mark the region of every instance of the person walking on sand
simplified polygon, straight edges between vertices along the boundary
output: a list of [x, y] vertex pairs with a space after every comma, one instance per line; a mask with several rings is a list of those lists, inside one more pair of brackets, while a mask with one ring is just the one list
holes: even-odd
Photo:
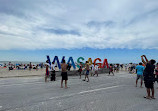
[[89, 72], [89, 65], [87, 60], [85, 66], [86, 71], [85, 78], [83, 81], [86, 81], [86, 77], [88, 79], [87, 82], [89, 82], [89, 76], [88, 78]]
[[144, 65], [143, 67], [141, 62], [140, 61], [139, 65], [136, 66], [136, 71], [137, 75], [136, 82], [136, 86], [137, 88], [137, 83], [139, 79], [141, 79], [141, 83], [140, 87], [142, 88], [143, 80], [143, 72], [145, 68]]
[[[145, 98], [150, 99], [155, 99], [154, 94], [154, 84], [155, 80], [154, 73], [155, 65], [153, 65], [157, 62], [156, 61], [152, 59], [149, 61], [148, 60], [145, 55], [142, 55], [141, 57], [142, 61], [146, 66], [144, 70], [143, 77], [144, 75], [144, 83], [146, 88], [147, 94], [148, 95], [143, 97]], [[150, 96], [150, 89], [152, 93], [152, 96]], [[144, 59], [145, 57], [145, 61]]]
[[47, 78], [49, 78], [49, 65], [50, 67], [48, 59], [45, 64], [46, 68], [45, 81], [46, 82], [47, 82]]
[[61, 83], [61, 88], [63, 88], [63, 82], [65, 79], [65, 88], [67, 88], [67, 82], [68, 78], [67, 71], [68, 64], [65, 63], [65, 60], [63, 60], [63, 63], [61, 65], [62, 70], [61, 74], [62, 78]]

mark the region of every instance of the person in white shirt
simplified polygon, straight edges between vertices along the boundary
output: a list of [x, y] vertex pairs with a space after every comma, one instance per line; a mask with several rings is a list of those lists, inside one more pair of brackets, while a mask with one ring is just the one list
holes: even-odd
[[91, 77], [93, 74], [93, 77], [95, 72], [94, 65], [95, 64], [92, 64], [91, 67]]
[[130, 74], [131, 72], [132, 63], [129, 63], [128, 66], [128, 70]]
[[94, 68], [95, 72], [95, 74], [93, 76], [96, 74], [98, 78], [98, 70], [99, 68], [97, 64], [96, 64]]
[[56, 80], [55, 67], [54, 62], [52, 62], [50, 71], [51, 75], [51, 79], [50, 77], [51, 81], [55, 81]]
[[116, 71], [117, 73], [117, 65], [115, 63], [114, 68], [114, 73]]
[[125, 65], [125, 71], [127, 71], [127, 67], [128, 67], [126, 63]]

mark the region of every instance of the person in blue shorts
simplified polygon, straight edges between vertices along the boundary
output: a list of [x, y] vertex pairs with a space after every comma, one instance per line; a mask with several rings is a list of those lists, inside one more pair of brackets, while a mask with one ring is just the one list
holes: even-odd
[[89, 76], [88, 78], [89, 72], [89, 65], [87, 60], [85, 66], [86, 71], [85, 78], [83, 81], [86, 81], [86, 77], [88, 79], [87, 82], [89, 82]]
[[137, 88], [137, 83], [139, 79], [141, 79], [141, 83], [140, 87], [142, 88], [143, 80], [143, 72], [145, 68], [144, 65], [143, 67], [141, 62], [140, 61], [139, 65], [136, 66], [137, 77], [136, 82], [136, 86]]

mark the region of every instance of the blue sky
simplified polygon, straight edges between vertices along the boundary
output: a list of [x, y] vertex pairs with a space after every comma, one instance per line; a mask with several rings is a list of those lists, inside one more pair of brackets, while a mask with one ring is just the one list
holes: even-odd
[[145, 54], [150, 58], [158, 60], [158, 33], [157, 29], [158, 23], [158, 0], [90, 0], [22, 0], [0, 0], [0, 61], [4, 60], [6, 61], [10, 60], [33, 61], [45, 61], [45, 56], [49, 54], [51, 58], [56, 55], [60, 57], [64, 55], [67, 57], [72, 56], [75, 58], [82, 56], [86, 58], [91, 57], [93, 58], [100, 57], [101, 59], [106, 58], [111, 62], [120, 62], [124, 63], [131, 62], [140, 62], [140, 55]]
[[154, 59], [158, 61], [158, 56], [157, 58], [158, 50], [154, 49], [99, 49], [87, 48], [84, 48], [80, 49], [70, 49], [72, 50], [63, 49], [49, 50], [51, 49], [45, 50], [11, 50], [9, 51], [5, 50], [1, 51], [1, 60], [2, 60], [6, 61], [6, 57], [8, 61], [29, 61], [40, 62], [44, 62], [46, 59], [46, 55], [49, 55], [51, 60], [51, 62], [54, 58], [54, 56], [58, 56], [60, 61], [61, 61], [63, 55], [67, 61], [69, 57], [72, 56], [75, 62], [78, 59], [76, 58], [83, 57], [85, 58], [84, 63], [89, 57], [93, 60], [96, 58], [100, 58], [102, 61], [102, 63], [105, 58], [108, 59], [109, 64], [110, 63], [129, 63], [131, 62], [136, 63], [141, 62], [141, 60], [140, 56], [144, 54], [149, 58], [147, 59]]

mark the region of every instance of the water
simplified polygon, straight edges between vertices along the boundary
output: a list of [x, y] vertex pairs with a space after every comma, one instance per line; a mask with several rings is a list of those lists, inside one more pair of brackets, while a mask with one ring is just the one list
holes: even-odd
[[[4, 65], [4, 64], [8, 65], [9, 63], [10, 62], [11, 62], [11, 64], [15, 65], [18, 64], [29, 64], [30, 62], [30, 61], [0, 61], [0, 65]], [[31, 64], [34, 65], [44, 63], [46, 62], [31, 62]]]

